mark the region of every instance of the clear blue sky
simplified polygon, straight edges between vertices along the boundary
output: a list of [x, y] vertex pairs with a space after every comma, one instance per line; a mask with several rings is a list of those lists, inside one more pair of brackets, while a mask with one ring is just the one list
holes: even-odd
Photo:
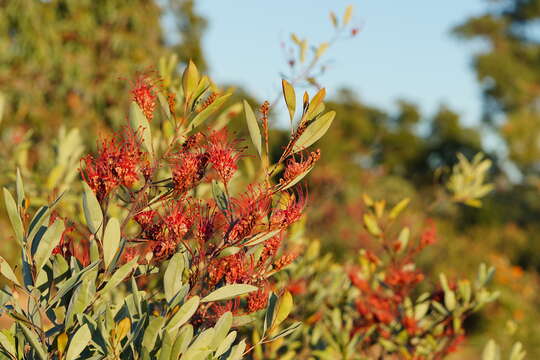
[[441, 103], [448, 104], [462, 115], [466, 124], [477, 124], [481, 109], [479, 88], [470, 66], [472, 47], [452, 37], [449, 32], [452, 27], [471, 15], [480, 13], [487, 3], [481, 0], [332, 0], [276, 0], [272, 1], [252, 0], [199, 0], [198, 9], [209, 21], [209, 28], [204, 39], [204, 47], [213, 78], [219, 82], [236, 83], [245, 87], [260, 99], [273, 99], [280, 88], [279, 72], [287, 68], [279, 45], [292, 31], [317, 43], [325, 40], [333, 33], [328, 14], [330, 10], [341, 13], [349, 3], [356, 7], [353, 22], [362, 25], [362, 32], [354, 39], [340, 42], [329, 52], [332, 66], [321, 79], [321, 83], [328, 88], [330, 97], [341, 87], [351, 87], [363, 101], [389, 109], [399, 97], [417, 102], [426, 113], [432, 114]]

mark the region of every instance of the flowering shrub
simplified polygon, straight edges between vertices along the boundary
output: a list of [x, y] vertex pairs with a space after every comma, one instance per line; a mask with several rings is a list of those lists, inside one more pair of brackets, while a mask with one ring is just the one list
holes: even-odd
[[[393, 208], [386, 210], [386, 201], [375, 201], [365, 194], [359, 219], [365, 230], [359, 237], [363, 243], [357, 259], [353, 260], [348, 256], [343, 264], [333, 260], [331, 254], [322, 255], [319, 243], [311, 241], [305, 245], [304, 257], [278, 276], [282, 284], [294, 295], [296, 305], [291, 319], [303, 319], [306, 325], [289, 340], [260, 346], [254, 354], [257, 359], [273, 358], [278, 359], [308, 358], [313, 357], [324, 359], [370, 359], [374, 358], [407, 359], [440, 359], [455, 351], [466, 336], [464, 322], [469, 316], [497, 298], [498, 293], [489, 291], [486, 287], [493, 275], [494, 269], [481, 264], [476, 281], [462, 280], [450, 281], [441, 273], [438, 286], [429, 286], [425, 275], [416, 265], [419, 256], [426, 248], [435, 245], [437, 238], [434, 222], [429, 222], [419, 231], [413, 226], [402, 224], [401, 215], [409, 205], [409, 199], [400, 200]], [[295, 224], [295, 238], [306, 239]], [[524, 356], [521, 348], [515, 348], [516, 355]], [[454, 174], [460, 174], [460, 169], [456, 168]]]
[[[134, 83], [129, 125], [110, 138], [101, 140], [96, 154], [83, 156], [79, 170], [83, 179], [82, 207], [85, 226], [72, 214], [62, 214], [57, 207], [62, 197], [37, 209], [32, 217], [20, 173], [17, 177], [15, 198], [4, 188], [5, 205], [21, 252], [20, 277], [4, 259], [0, 259], [2, 275], [12, 283], [2, 294], [2, 310], [13, 319], [12, 327], [0, 333], [0, 351], [5, 358], [77, 359], [81, 358], [238, 359], [250, 351], [244, 340], [235, 342], [236, 332], [229, 329], [251, 322], [259, 310], [268, 309], [258, 343], [270, 343], [297, 330], [298, 322], [276, 333], [277, 326], [286, 318], [292, 307], [290, 295], [276, 296], [272, 276], [292, 262], [298, 254], [281, 245], [289, 227], [302, 217], [306, 199], [299, 183], [320, 157], [318, 150], [302, 156], [304, 150], [323, 136], [333, 120], [334, 112], [324, 112], [324, 88], [311, 99], [305, 93], [302, 113], [278, 162], [272, 165], [269, 157], [268, 102], [260, 107], [260, 123], [248, 102], [242, 105], [255, 153], [260, 159], [260, 176], [252, 178], [242, 171], [242, 162], [251, 163], [242, 141], [227, 131], [228, 111], [206, 128], [202, 125], [219, 110], [231, 94], [217, 88], [190, 63], [183, 74], [181, 83], [164, 75], [162, 80], [152, 74], [142, 74]], [[284, 80], [284, 94], [289, 104], [296, 101], [293, 87]]]

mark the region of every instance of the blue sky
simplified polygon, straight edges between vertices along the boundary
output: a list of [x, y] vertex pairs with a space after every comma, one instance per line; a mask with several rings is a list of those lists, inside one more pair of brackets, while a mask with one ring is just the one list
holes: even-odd
[[341, 14], [348, 4], [353, 4], [355, 8], [353, 22], [362, 26], [362, 32], [354, 39], [340, 42], [329, 52], [330, 68], [320, 81], [327, 88], [330, 98], [341, 87], [351, 87], [363, 101], [391, 109], [396, 99], [403, 98], [417, 102], [423, 111], [429, 114], [433, 113], [441, 103], [446, 103], [461, 114], [465, 124], [477, 124], [481, 110], [480, 91], [470, 65], [473, 48], [468, 44], [461, 42], [450, 35], [450, 29], [467, 17], [481, 12], [487, 3], [481, 0], [356, 0], [342, 1], [304, 0], [272, 1], [250, 0], [199, 0], [198, 9], [209, 21], [209, 28], [204, 39], [204, 47], [210, 67], [210, 73], [217, 82], [237, 83], [245, 87], [260, 99], [273, 99], [280, 90], [279, 72], [286, 69], [280, 42], [288, 39], [291, 32], [319, 43], [329, 38], [333, 32], [328, 15], [330, 9]]

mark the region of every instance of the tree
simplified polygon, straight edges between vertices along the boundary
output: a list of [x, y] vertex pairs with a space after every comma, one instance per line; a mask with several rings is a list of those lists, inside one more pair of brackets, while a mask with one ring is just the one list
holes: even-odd
[[[47, 135], [61, 124], [84, 125], [100, 123], [109, 126], [121, 120], [128, 101], [122, 96], [130, 85], [128, 79], [138, 72], [152, 71], [157, 66], [156, 59], [173, 50], [184, 61], [193, 56], [199, 64], [204, 63], [199, 41], [204, 27], [204, 20], [193, 12], [193, 1], [167, 0], [163, 9], [158, 1], [138, 0], [117, 1], [113, 0], [58, 0], [46, 1], [24, 0], [0, 0], [0, 31], [8, 36], [0, 37], [0, 79], [7, 102], [5, 121], [28, 124], [40, 135]], [[165, 8], [179, 25], [179, 42], [167, 43], [160, 24]]]
[[540, 101], [540, 46], [538, 34], [534, 29], [540, 18], [540, 0], [497, 0], [487, 9], [486, 13], [469, 19], [454, 30], [457, 35], [465, 40], [480, 39], [488, 46], [474, 56], [474, 68], [483, 90], [485, 120], [499, 130], [508, 145], [510, 157], [521, 169], [525, 174], [537, 172], [540, 168]]

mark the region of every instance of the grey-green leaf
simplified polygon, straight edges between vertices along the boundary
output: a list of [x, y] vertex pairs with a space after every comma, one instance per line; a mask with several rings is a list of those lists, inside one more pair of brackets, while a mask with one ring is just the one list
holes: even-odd
[[112, 217], [108, 222], [104, 232], [103, 241], [103, 252], [105, 269], [107, 269], [112, 261], [117, 251], [118, 251], [121, 238], [121, 234], [120, 223], [116, 218]]
[[327, 131], [331, 125], [335, 117], [336, 113], [335, 111], [329, 111], [312, 122], [299, 137], [293, 148], [293, 152], [297, 152], [305, 149], [313, 144], [321, 138]]
[[294, 88], [288, 81], [284, 80], [282, 80], [282, 88], [285, 101], [285, 102], [287, 106], [290, 118], [291, 124], [294, 118], [296, 105], [296, 97]]
[[24, 232], [22, 221], [18, 212], [17, 205], [10, 192], [5, 188], [3, 190], [4, 196], [5, 206], [13, 229], [17, 240], [20, 245], [23, 246]]
[[260, 131], [257, 121], [256, 117], [250, 105], [249, 105], [245, 99], [243, 102], [244, 112], [246, 119], [249, 132], [252, 142], [258, 152], [259, 156], [262, 156], [262, 143]]
[[123, 265], [115, 272], [113, 274], [110, 278], [105, 286], [101, 291], [101, 292], [105, 293], [110, 290], [114, 289], [117, 286], [137, 267], [138, 263], [138, 257], [136, 257], [129, 262]]
[[0, 255], [0, 273], [9, 280], [20, 286], [20, 284], [16, 276], [8, 262], [2, 257]]
[[40, 271], [51, 256], [53, 250], [60, 242], [65, 226], [63, 221], [58, 219], [52, 225], [48, 227], [45, 233], [37, 245], [37, 249], [35, 254], [33, 258], [34, 264], [36, 268], [36, 272], [39, 273]]
[[178, 328], [188, 321], [195, 313], [199, 305], [200, 301], [199, 296], [194, 296], [185, 302], [177, 312], [173, 316], [170, 320], [167, 326], [167, 331], [172, 331]]
[[179, 291], [182, 286], [182, 275], [184, 268], [184, 259], [182, 253], [176, 253], [170, 260], [167, 266], [164, 276], [163, 280], [164, 284], [164, 289], [167, 302], [170, 302], [173, 298]]
[[82, 352], [87, 346], [91, 339], [91, 334], [90, 330], [86, 324], [79, 328], [72, 338], [69, 345], [66, 355], [66, 360], [73, 360], [77, 359]]
[[19, 325], [21, 328], [25, 337], [30, 344], [41, 360], [47, 360], [47, 358], [46, 351], [41, 343], [38, 338], [37, 334], [35, 333], [31, 330], [21, 323], [19, 321]]
[[191, 130], [197, 127], [202, 124], [205, 120], [222, 106], [225, 102], [232, 94], [231, 93], [227, 93], [218, 98], [207, 107], [196, 115], [190, 123], [189, 130]]
[[245, 284], [231, 284], [222, 287], [214, 291], [200, 301], [203, 302], [208, 302], [226, 300], [230, 299], [258, 290], [256, 286]]
[[89, 230], [99, 239], [101, 239], [102, 228], [103, 224], [103, 214], [101, 208], [97, 199], [94, 193], [85, 181], [83, 184], [84, 191], [83, 194], [83, 209], [85, 217]]
[[144, 146], [151, 155], [153, 152], [151, 130], [148, 120], [139, 107], [135, 102], [132, 102], [130, 106], [130, 120], [131, 126], [133, 130], [141, 139]]

